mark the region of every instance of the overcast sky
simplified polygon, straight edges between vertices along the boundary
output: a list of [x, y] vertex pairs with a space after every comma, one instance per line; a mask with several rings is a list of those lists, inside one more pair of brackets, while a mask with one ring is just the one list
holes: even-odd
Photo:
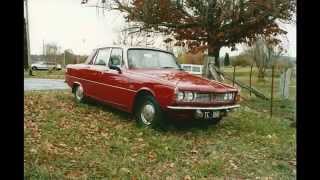
[[[92, 49], [98, 46], [107, 45], [111, 44], [116, 39], [118, 30], [124, 25], [124, 20], [118, 12], [105, 12], [104, 17], [101, 12], [99, 16], [97, 13], [96, 8], [90, 7], [85, 7], [80, 4], [81, 0], [28, 0], [29, 12], [29, 20], [30, 40], [31, 54], [41, 54], [43, 41], [46, 43], [51, 42], [57, 43], [61, 48], [61, 50], [67, 49], [71, 49], [78, 54], [86, 54], [90, 53]], [[296, 25], [280, 25], [288, 31], [286, 39], [287, 39], [284, 43], [288, 50], [288, 55], [296, 57]], [[220, 53], [223, 56], [225, 52], [229, 52], [229, 48], [223, 48]], [[231, 55], [235, 55], [241, 52], [241, 47], [239, 47], [240, 50], [231, 52]]]

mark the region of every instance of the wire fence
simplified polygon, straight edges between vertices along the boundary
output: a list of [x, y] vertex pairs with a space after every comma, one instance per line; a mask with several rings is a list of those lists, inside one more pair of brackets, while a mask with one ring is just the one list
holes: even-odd
[[[274, 66], [271, 68], [266, 70], [263, 78], [258, 76], [258, 69], [253, 66], [249, 67], [240, 67], [236, 66], [234, 67], [225, 67], [223, 71], [225, 75], [229, 77], [228, 81], [235, 86], [239, 87], [241, 90], [241, 97], [243, 104], [249, 107], [257, 110], [263, 112], [269, 111], [271, 117], [275, 114], [281, 114], [281, 111], [286, 112], [286, 110], [289, 110], [291, 115], [295, 116], [296, 82], [296, 73], [295, 68], [278, 68]], [[252, 102], [253, 100], [254, 102], [253, 104], [258, 106], [253, 107]]]

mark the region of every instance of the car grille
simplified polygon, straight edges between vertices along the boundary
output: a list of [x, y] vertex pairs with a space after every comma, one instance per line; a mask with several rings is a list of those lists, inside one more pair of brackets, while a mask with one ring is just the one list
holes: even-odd
[[227, 100], [224, 100], [224, 98], [225, 94], [214, 94], [214, 101], [217, 102], [224, 102]]
[[211, 99], [212, 94], [199, 93], [197, 94], [196, 95], [195, 102], [204, 103], [208, 103], [212, 101], [212, 97]]
[[[225, 93], [197, 93], [194, 102], [201, 103], [212, 103], [227, 102], [231, 102], [229, 101], [231, 100], [226, 100], [224, 99]], [[234, 94], [233, 92], [233, 96], [234, 98]], [[233, 101], [234, 99], [233, 97], [233, 100], [230, 101]]]

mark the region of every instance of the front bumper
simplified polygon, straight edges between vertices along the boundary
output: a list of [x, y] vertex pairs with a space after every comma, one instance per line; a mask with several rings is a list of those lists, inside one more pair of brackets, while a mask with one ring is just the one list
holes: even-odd
[[201, 107], [185, 106], [170, 106], [166, 107], [169, 109], [176, 110], [227, 110], [237, 108], [241, 107], [240, 106], [239, 104], [235, 105], [222, 106], [214, 107]]
[[232, 110], [233, 109], [238, 108], [241, 106], [238, 104], [234, 105], [228, 105], [212, 107], [208, 107], [188, 106], [167, 106], [166, 112], [169, 118], [180, 120], [193, 119], [202, 119], [199, 115], [201, 116], [202, 113], [202, 116], [204, 112], [213, 111], [219, 111], [221, 116], [221, 117], [226, 116], [228, 111]]

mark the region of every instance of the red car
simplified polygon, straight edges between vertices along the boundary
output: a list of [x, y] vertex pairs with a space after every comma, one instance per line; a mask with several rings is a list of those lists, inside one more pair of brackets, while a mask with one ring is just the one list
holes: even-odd
[[72, 88], [76, 101], [82, 102], [86, 96], [108, 104], [121, 110], [135, 114], [139, 124], [144, 126], [155, 125], [172, 118], [179, 120], [192, 119], [196, 119], [217, 122], [231, 109], [239, 107], [237, 103], [239, 98], [238, 90], [232, 86], [215, 81], [206, 79], [183, 71], [172, 53], [160, 49], [133, 47], [104, 47], [95, 49], [84, 64], [80, 64], [68, 65], [65, 77], [67, 84]]

